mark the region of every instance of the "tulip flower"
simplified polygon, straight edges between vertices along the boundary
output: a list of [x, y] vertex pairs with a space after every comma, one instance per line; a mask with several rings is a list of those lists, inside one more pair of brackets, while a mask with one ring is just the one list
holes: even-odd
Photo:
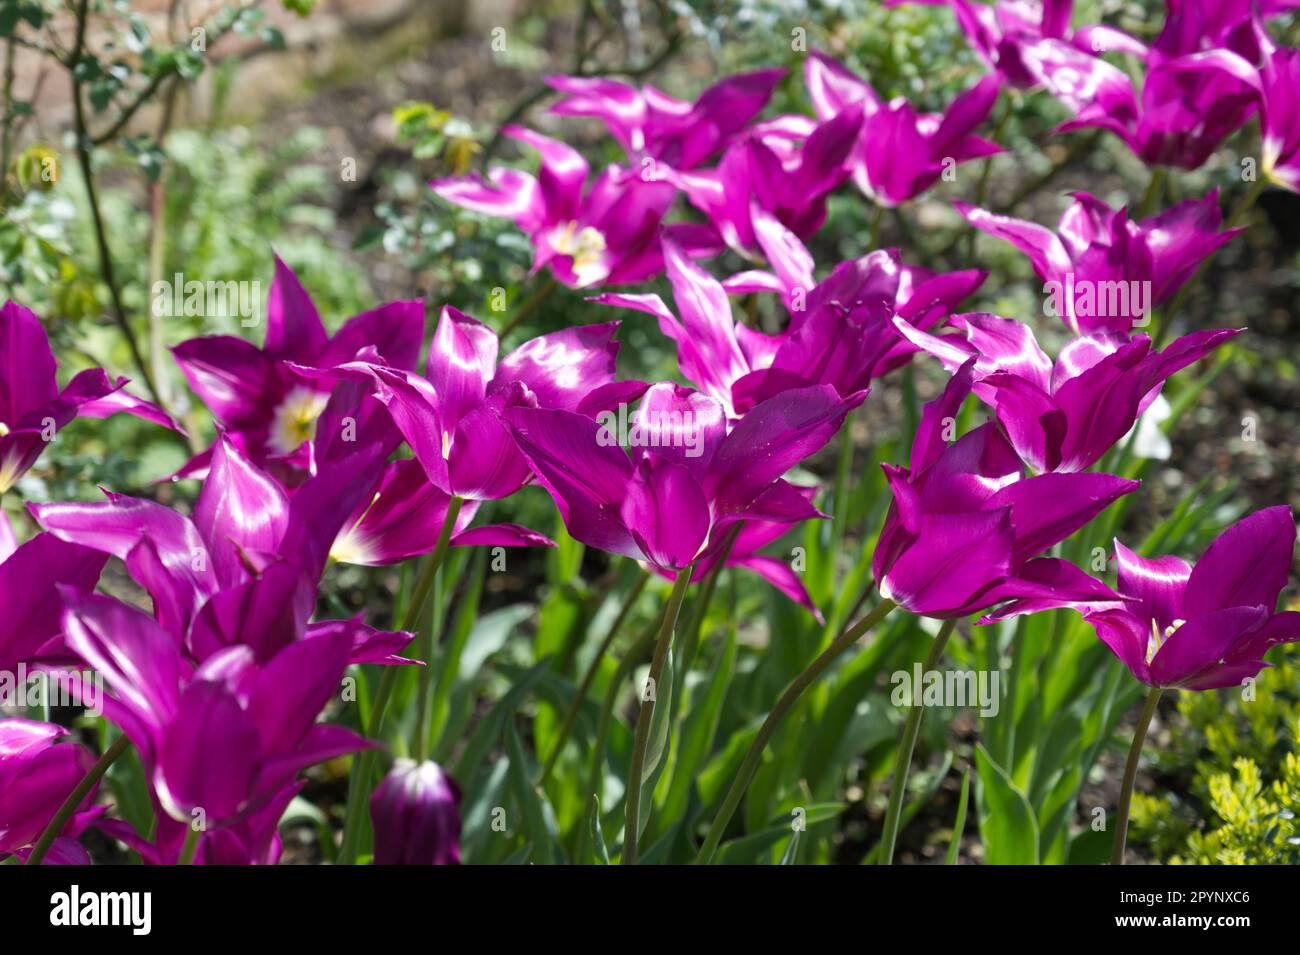
[[1227, 137], [1243, 126], [1256, 111], [1262, 83], [1254, 66], [1240, 55], [1222, 48], [1171, 57], [1151, 56], [1142, 85], [1140, 104], [1131, 79], [1120, 69], [1100, 59], [1090, 59], [1083, 69], [1073, 58], [1055, 57], [1053, 49], [1040, 44], [1029, 49], [1025, 57], [1026, 70], [1076, 116], [1058, 128], [1059, 133], [1085, 128], [1105, 129], [1118, 136], [1139, 159], [1151, 166], [1164, 165], [1191, 170], [1201, 167]]
[[1168, 300], [1194, 274], [1198, 266], [1242, 230], [1222, 230], [1217, 188], [1201, 199], [1188, 199], [1154, 216], [1138, 221], [1130, 220], [1127, 207], [1116, 211], [1094, 196], [1079, 192], [1061, 217], [1057, 234], [1037, 224], [992, 213], [963, 202], [953, 203], [973, 226], [1022, 250], [1045, 285], [1048, 314], [1058, 315], [1076, 335], [1109, 332], [1125, 334], [1149, 321], [1151, 310]]
[[[352, 360], [364, 349], [372, 349], [384, 362], [398, 368], [415, 368], [423, 339], [424, 303], [418, 300], [392, 302], [348, 320], [333, 337], [328, 334], [308, 293], [288, 266], [277, 256], [266, 310], [267, 332], [262, 349], [241, 338], [223, 335], [190, 339], [174, 347], [173, 354], [194, 391], [205, 402], [227, 437], [247, 458], [294, 483], [301, 478], [289, 476], [311, 466], [310, 446], [318, 421], [331, 396], [327, 385], [295, 374], [288, 363], [327, 368]], [[214, 452], [210, 449], [192, 459], [176, 477], [204, 477]]]
[[10, 300], [0, 307], [0, 405], [0, 495], [6, 492], [29, 470], [56, 433], [76, 417], [104, 418], [122, 411], [177, 431], [183, 430], [157, 406], [122, 391], [128, 378], [112, 381], [102, 369], [90, 369], [77, 373], [62, 390], [56, 380], [57, 364], [41, 321], [32, 311]]
[[1262, 70], [1263, 90], [1261, 103], [1262, 171], [1272, 181], [1294, 192], [1300, 192], [1300, 51], [1283, 49], [1273, 54]]
[[[681, 318], [676, 317], [657, 294], [603, 294], [594, 298], [599, 303], [633, 308], [655, 316], [663, 333], [676, 342], [682, 375], [722, 404], [729, 418], [737, 417], [762, 401], [790, 389], [830, 383], [843, 396], [863, 390], [875, 379], [904, 363], [915, 349], [894, 334], [889, 320], [896, 311], [926, 327], [940, 321], [983, 281], [984, 274], [973, 270], [938, 275], [900, 264], [896, 250], [882, 251], [839, 265], [823, 283], [816, 285], [811, 274], [811, 259], [791, 255], [788, 266], [780, 251], [807, 250], [773, 219], [759, 214], [760, 236], [780, 231], [781, 239], [762, 240], [781, 277], [750, 271], [721, 284], [669, 242], [665, 244], [668, 275]], [[787, 331], [773, 338], [735, 321], [726, 292], [761, 289], [803, 293]]]
[[825, 54], [813, 50], [805, 61], [805, 81], [817, 116], [825, 120], [852, 108], [862, 110], [862, 120], [849, 164], [855, 184], [878, 205], [892, 207], [920, 195], [958, 164], [1003, 152], [1002, 147], [972, 134], [987, 118], [998, 96], [998, 81], [988, 76], [958, 96], [942, 115], [918, 113], [902, 96], [885, 103], [868, 83]]
[[515, 493], [529, 478], [529, 468], [498, 416], [506, 408], [522, 405], [596, 412], [639, 396], [646, 386], [641, 382], [615, 381], [618, 322], [576, 327], [533, 338], [498, 361], [499, 340], [494, 330], [453, 308], [444, 307], [430, 348], [425, 376], [365, 361], [350, 362], [331, 370], [298, 369], [301, 373], [336, 380], [347, 378], [369, 382], [378, 401], [385, 406], [434, 486], [446, 494], [477, 501], [503, 498]]
[[[52, 724], [14, 718], [0, 720], [0, 859], [13, 853], [25, 859], [29, 850], [94, 763], [94, 758], [84, 746], [74, 742], [59, 742], [70, 734], [66, 729]], [[74, 838], [101, 812], [92, 808], [95, 793], [92, 788], [80, 805], [77, 812], [62, 830], [44, 863], [89, 864], [90, 859]]]
[[997, 0], [991, 5], [969, 0], [886, 0], [885, 6], [897, 6], [907, 2], [951, 6], [959, 26], [975, 53], [1007, 83], [1014, 87], [1027, 89], [1035, 85], [1036, 80], [1025, 68], [1023, 61], [1027, 47], [1051, 45], [1055, 56], [1082, 64], [1097, 53], [1113, 51], [1145, 56], [1146, 46], [1120, 30], [1104, 25], [1087, 26], [1076, 31], [1071, 29], [1072, 0]]
[[1217, 49], [1227, 49], [1255, 65], [1272, 52], [1275, 45], [1264, 28], [1263, 21], [1293, 11], [1300, 5], [1294, 0], [1216, 0], [1212, 3], [1204, 3], [1193, 0], [1166, 0], [1166, 18], [1161, 32], [1151, 46], [1150, 54], [1156, 58], [1169, 57]]
[[[532, 272], [548, 267], [559, 283], [576, 288], [637, 282], [657, 274], [663, 267], [660, 239], [661, 223], [674, 198], [675, 186], [654, 176], [611, 164], [584, 190], [590, 167], [580, 153], [565, 143], [517, 126], [506, 126], [503, 133], [538, 150], [541, 165], [537, 177], [519, 170], [499, 167], [489, 173], [490, 183], [475, 175], [431, 181], [433, 191], [448, 202], [479, 213], [510, 218], [529, 236], [534, 250]], [[716, 254], [720, 249], [707, 229], [683, 224], [667, 228], [698, 255]]]
[[1114, 603], [1101, 602], [1087, 609], [1084, 616], [1103, 641], [1139, 681], [1154, 687], [1205, 690], [1237, 685], [1269, 665], [1262, 657], [1271, 646], [1300, 641], [1300, 612], [1276, 612], [1279, 594], [1288, 581], [1296, 538], [1295, 524], [1289, 507], [1279, 506], [1257, 511], [1228, 528], [1209, 547], [1194, 566], [1175, 556], [1144, 558], [1115, 540], [1118, 578]]
[[1037, 556], [1080, 529], [1120, 497], [1135, 490], [1140, 483], [1105, 474], [1046, 474], [1023, 479], [1020, 458], [994, 422], [985, 423], [947, 446], [945, 437], [973, 383], [975, 360], [971, 359], [954, 374], [943, 394], [924, 408], [908, 467], [883, 466], [894, 497], [873, 557], [873, 570], [881, 595], [915, 614], [955, 620], [1011, 600], [1052, 599], [1054, 606], [1069, 606], [1104, 598], [1108, 589], [1067, 561]]
[[372, 662], [409, 643], [411, 634], [375, 632], [358, 621], [308, 624], [330, 547], [348, 517], [370, 492], [381, 471], [373, 453], [362, 452], [307, 481], [290, 499], [277, 482], [240, 454], [233, 441], [222, 436], [216, 446], [192, 519], [156, 502], [109, 493], [103, 502], [31, 504], [30, 509], [37, 522], [57, 538], [117, 557], [152, 598], [158, 623], [195, 659], [202, 662], [234, 645], [250, 648], [261, 663], [296, 641], [341, 629], [354, 645], [354, 662]]
[[[822, 312], [852, 315], [864, 306], [884, 300], [895, 310], [927, 325], [937, 322], [961, 301], [980, 287], [988, 273], [974, 269], [938, 274], [917, 266], [901, 264], [895, 251], [885, 250], [837, 265], [827, 280], [818, 287], [813, 257], [801, 240], [770, 215], [756, 206], [751, 210], [756, 238], [772, 270], [752, 269], [729, 276], [721, 285], [730, 295], [769, 292], [779, 294], [791, 316], [792, 327], [802, 321], [804, 312]], [[896, 272], [897, 292], [891, 297], [887, 294], [892, 288]]]
[[311, 765], [370, 746], [366, 740], [345, 727], [315, 722], [318, 714], [337, 693], [352, 652], [352, 640], [344, 632], [323, 633], [293, 642], [260, 663], [249, 646], [229, 646], [194, 668], [173, 636], [145, 614], [110, 597], [65, 592], [64, 630], [70, 648], [103, 675], [112, 693], [103, 701], [105, 716], [118, 725], [137, 748], [161, 810], [176, 821], [216, 829], [266, 807], [292, 785], [298, 773]]
[[1279, 594], [1289, 580], [1297, 529], [1289, 506], [1277, 506], [1258, 511], [1228, 528], [1210, 545], [1194, 567], [1177, 556], [1143, 558], [1116, 539], [1117, 594], [1078, 607], [1101, 640], [1139, 681], [1151, 687], [1138, 720], [1120, 790], [1111, 863], [1124, 864], [1129, 806], [1146, 730], [1165, 689], [1208, 690], [1240, 685], [1270, 665], [1263, 658], [1272, 646], [1300, 641], [1300, 612], [1276, 612]]
[[5, 547], [5, 538], [12, 535], [7, 518], [0, 511], [0, 602], [6, 609], [0, 625], [0, 671], [12, 672], [20, 663], [57, 662], [63, 655], [61, 632], [61, 610], [56, 585], [63, 584], [82, 592], [91, 592], [95, 587], [108, 556], [92, 549], [65, 542], [50, 534], [40, 534], [19, 546]]
[[763, 109], [786, 71], [777, 67], [731, 76], [708, 88], [694, 103], [676, 99], [649, 85], [640, 89], [605, 77], [547, 76], [545, 82], [563, 95], [549, 110], [556, 115], [598, 117], [638, 168], [653, 168], [646, 158], [680, 170], [694, 169], [719, 151]]
[[461, 863], [459, 843], [461, 824], [459, 811], [460, 793], [454, 781], [434, 762], [399, 759], [373, 792], [370, 809], [374, 834], [374, 863], [380, 865], [455, 865]]
[[[721, 550], [733, 524], [741, 520], [791, 523], [819, 515], [801, 491], [781, 478], [786, 471], [823, 446], [838, 430], [848, 412], [865, 400], [865, 391], [841, 399], [830, 385], [789, 390], [752, 408], [728, 434], [723, 405], [714, 398], [665, 381], [649, 388], [626, 435], [617, 434], [609, 417], [604, 422], [570, 411], [522, 407], [510, 408], [502, 414], [540, 481], [554, 497], [570, 534], [590, 546], [642, 560], [662, 571], [679, 571]], [[631, 444], [632, 458], [619, 444]]]
[[[282, 788], [261, 806], [217, 827], [210, 826], [199, 838], [191, 862], [196, 865], [276, 865], [280, 860], [282, 845], [279, 833], [279, 824], [290, 804], [306, 785], [306, 780], [300, 780]], [[142, 860], [148, 865], [175, 865], [185, 861], [185, 847], [193, 822], [177, 820], [160, 809], [155, 796], [156, 829], [152, 841], [142, 838], [126, 820], [102, 820], [97, 823], [98, 828], [139, 854]]]
[[1153, 350], [1148, 336], [1138, 335], [1126, 342], [1109, 335], [1073, 339], [1054, 364], [1040, 348], [1030, 328], [1022, 323], [990, 314], [963, 314], [950, 320], [965, 336], [935, 336], [919, 330], [896, 318], [895, 325], [903, 337], [937, 358], [953, 373], [973, 359], [973, 391], [991, 407], [1020, 458], [1035, 472], [1071, 473], [1088, 469], [1119, 441], [1156, 399], [1164, 382], [1173, 374], [1201, 359], [1243, 329], [1201, 330], [1178, 339], [1161, 352]]
[[[389, 463], [373, 497], [362, 502], [347, 521], [331, 546], [330, 557], [337, 562], [373, 566], [391, 564], [431, 551], [435, 548], [450, 506], [451, 496], [430, 482], [421, 464], [413, 459], [402, 459]], [[458, 514], [449, 546], [557, 546], [549, 537], [515, 524], [497, 524], [469, 528], [479, 501], [466, 501]]]
[[[729, 550], [725, 544], [709, 548], [696, 563], [690, 582], [698, 583], [714, 572], [720, 561], [726, 566], [746, 569], [758, 576], [795, 603], [807, 609], [818, 623], [826, 623], [821, 610], [815, 605], [800, 576], [791, 566], [789, 561], [762, 554], [761, 550], [777, 541], [805, 519], [824, 519], [828, 516], [812, 506], [811, 500], [818, 488], [791, 485], [792, 490], [807, 502], [807, 509], [797, 510], [782, 519], [741, 520]], [[670, 579], [672, 575], [662, 568], [654, 568], [660, 576]]]
[[[825, 221], [827, 196], [849, 177], [849, 162], [861, 124], [861, 108], [850, 104], [840, 112], [815, 121], [805, 116], [786, 116], [755, 125], [728, 147], [715, 170], [663, 170], [664, 177], [682, 190], [692, 204], [705, 215], [726, 246], [744, 257], [753, 257], [760, 251], [751, 210], [756, 205], [802, 239], [813, 235]], [[692, 258], [701, 257], [692, 248]]]

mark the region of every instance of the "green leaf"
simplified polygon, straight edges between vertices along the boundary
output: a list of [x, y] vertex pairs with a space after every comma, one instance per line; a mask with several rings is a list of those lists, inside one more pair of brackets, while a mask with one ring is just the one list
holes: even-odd
[[509, 720], [506, 727], [507, 752], [510, 764], [509, 780], [513, 796], [523, 816], [525, 836], [534, 848], [534, 860], [540, 864], [550, 865], [563, 861], [554, 815], [541, 792], [531, 783], [534, 773], [525, 754], [513, 720]]
[[610, 859], [600, 822], [600, 811], [599, 796], [593, 794], [587, 820], [587, 825], [590, 839], [592, 859], [596, 863], [603, 865], [610, 865]]
[[980, 831], [985, 847], [985, 863], [990, 864], [1035, 864], [1039, 863], [1038, 828], [1037, 821], [1025, 795], [1013, 785], [1006, 771], [995, 762], [981, 744], [976, 745], [976, 764], [980, 785]]

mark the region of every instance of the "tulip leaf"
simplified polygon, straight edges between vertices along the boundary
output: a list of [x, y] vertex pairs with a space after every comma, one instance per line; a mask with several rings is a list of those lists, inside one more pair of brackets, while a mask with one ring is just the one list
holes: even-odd
[[598, 796], [593, 793], [587, 817], [587, 825], [591, 848], [591, 856], [594, 862], [603, 865], [610, 865], [610, 860], [600, 821], [600, 805]]
[[981, 743], [976, 745], [976, 769], [980, 782], [979, 806], [980, 830], [985, 849], [985, 863], [990, 864], [1035, 864], [1039, 862], [1038, 823], [1025, 795], [1013, 785], [1006, 771], [992, 759]]
[[534, 861], [549, 866], [563, 861], [554, 815], [544, 796], [532, 782], [534, 774], [525, 753], [513, 720], [508, 720], [506, 726], [507, 752], [510, 764], [509, 781], [514, 799], [523, 817], [523, 824], [526, 836], [534, 848]]
[[783, 854], [780, 865], [792, 865], [796, 862], [800, 839], [803, 830], [796, 829], [792, 835]]

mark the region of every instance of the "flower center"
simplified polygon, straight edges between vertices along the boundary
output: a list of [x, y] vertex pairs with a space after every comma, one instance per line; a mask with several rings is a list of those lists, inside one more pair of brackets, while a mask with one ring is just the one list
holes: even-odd
[[607, 249], [607, 242], [604, 234], [589, 225], [578, 230], [577, 222], [571, 221], [551, 231], [550, 244], [557, 253], [571, 258], [573, 270], [581, 285], [588, 285], [603, 279], [608, 273], [604, 255]]
[[304, 386], [298, 386], [293, 389], [276, 409], [268, 443], [272, 449], [281, 454], [290, 454], [315, 435], [317, 420], [328, 402], [329, 394]]
[[2, 421], [0, 421], [0, 437], [3, 437], [10, 433], [10, 428]]
[[1158, 622], [1153, 619], [1151, 623], [1151, 633], [1148, 643], [1146, 661], [1149, 664], [1161, 647], [1186, 621], [1181, 619], [1174, 620], [1172, 624], [1164, 629], [1162, 634]]

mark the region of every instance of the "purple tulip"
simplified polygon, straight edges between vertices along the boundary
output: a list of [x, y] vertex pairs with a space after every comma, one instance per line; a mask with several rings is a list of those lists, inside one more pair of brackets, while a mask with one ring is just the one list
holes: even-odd
[[77, 373], [61, 391], [56, 380], [57, 364], [41, 321], [32, 311], [10, 300], [0, 307], [0, 483], [0, 495], [9, 490], [28, 471], [57, 432], [76, 417], [104, 418], [122, 411], [179, 432], [184, 430], [158, 407], [123, 391], [127, 378], [112, 381], [102, 369], [90, 369]]
[[[282, 849], [279, 824], [290, 804], [306, 785], [306, 780], [301, 780], [284, 787], [261, 806], [217, 827], [210, 827], [199, 840], [193, 860], [194, 865], [274, 865], [279, 862]], [[155, 797], [156, 831], [152, 841], [145, 839], [125, 820], [100, 820], [96, 826], [139, 854], [145, 863], [151, 865], [175, 865], [180, 862], [191, 822], [174, 819], [160, 808]]]
[[[819, 122], [804, 116], [785, 116], [755, 125], [728, 147], [716, 168], [705, 170], [664, 170], [665, 178], [683, 190], [690, 202], [706, 216], [726, 246], [745, 257], [754, 257], [760, 251], [752, 211], [757, 206], [800, 238], [809, 238], [825, 221], [827, 196], [849, 177], [849, 162], [861, 123], [861, 108], [853, 104], [835, 115], [825, 116]], [[694, 258], [699, 258], [694, 249], [688, 249]]]
[[[803, 497], [809, 507], [793, 511], [783, 519], [742, 520], [731, 547], [710, 547], [696, 563], [690, 583], [698, 583], [712, 573], [725, 554], [725, 566], [743, 568], [757, 575], [792, 601], [807, 609], [819, 623], [824, 624], [825, 619], [820, 609], [815, 605], [802, 580], [789, 561], [762, 554], [761, 550], [775, 542], [807, 519], [824, 519], [828, 517], [810, 503], [818, 488], [790, 485], [794, 492]], [[659, 575], [671, 581], [674, 575], [665, 568], [654, 568]]]
[[595, 117], [603, 121], [610, 133], [639, 168], [654, 168], [645, 162], [647, 158], [679, 170], [694, 169], [719, 151], [765, 107], [775, 88], [785, 74], [784, 68], [760, 70], [728, 77], [706, 90], [694, 103], [678, 100], [649, 85], [639, 89], [615, 80], [601, 77], [546, 76], [547, 84], [564, 95], [549, 110], [558, 115]]
[[1154, 686], [1204, 690], [1238, 685], [1268, 666], [1263, 655], [1273, 645], [1300, 641], [1300, 612], [1276, 612], [1278, 597], [1288, 579], [1297, 535], [1289, 506], [1263, 509], [1239, 521], [1218, 537], [1194, 566], [1175, 556], [1145, 559], [1115, 540], [1118, 569], [1117, 602], [1096, 604], [1084, 613], [1099, 637], [1141, 682]]
[[[362, 502], [353, 513], [331, 546], [330, 557], [337, 562], [372, 566], [396, 563], [433, 550], [438, 540], [452, 497], [430, 482], [421, 464], [415, 459], [400, 459], [389, 464], [373, 497]], [[469, 528], [479, 501], [466, 501], [459, 513], [449, 546], [557, 546], [550, 538], [516, 524], [497, 524]]]
[[1274, 53], [1266, 63], [1262, 72], [1263, 88], [1261, 107], [1262, 171], [1274, 182], [1292, 191], [1300, 192], [1300, 51], [1283, 49]]
[[[57, 725], [14, 718], [0, 721], [0, 859], [12, 853], [26, 859], [27, 850], [35, 843], [61, 806], [96, 760], [84, 746], [73, 742], [57, 742], [69, 735], [67, 730]], [[45, 863], [90, 862], [75, 838], [100, 812], [91, 808], [95, 795], [93, 789], [62, 831]]]
[[[661, 331], [677, 343], [680, 370], [687, 379], [723, 404], [729, 418], [737, 417], [764, 400], [791, 389], [830, 384], [843, 396], [866, 389], [871, 381], [904, 363], [915, 349], [895, 334], [889, 320], [896, 312], [926, 327], [940, 321], [983, 281], [984, 274], [973, 270], [936, 275], [900, 264], [896, 250], [880, 251], [839, 265], [823, 283], [814, 283], [811, 259], [799, 241], [771, 217], [757, 213], [758, 234], [777, 275], [748, 271], [721, 284], [670, 243], [666, 243], [667, 272], [681, 318], [673, 314], [657, 294], [602, 294], [594, 301], [638, 309], [657, 317]], [[761, 290], [780, 291], [794, 307], [789, 328], [779, 336], [768, 336], [734, 320], [727, 292]]]
[[[539, 480], [553, 495], [570, 534], [590, 546], [642, 560], [661, 570], [676, 571], [709, 557], [721, 548], [736, 521], [791, 523], [820, 516], [801, 490], [781, 479], [787, 470], [822, 447], [836, 433], [848, 412], [865, 400], [865, 391], [841, 399], [830, 385], [791, 390], [753, 407], [728, 434], [724, 407], [715, 398], [664, 381], [648, 389], [633, 421], [615, 424], [610, 415], [601, 421], [571, 411], [516, 407], [503, 413]], [[633, 450], [632, 459], [620, 444], [625, 440]]]
[[994, 422], [986, 423], [947, 446], [945, 437], [973, 384], [974, 358], [958, 369], [942, 395], [925, 407], [913, 445], [910, 468], [883, 465], [894, 497], [873, 557], [873, 571], [882, 595], [915, 614], [941, 618], [960, 618], [1011, 600], [1053, 600], [1052, 606], [1068, 606], [1104, 598], [1108, 589], [1067, 561], [1037, 556], [1080, 529], [1117, 499], [1140, 485], [1110, 474], [1045, 474], [1023, 479], [1020, 458]]
[[373, 793], [370, 806], [374, 835], [374, 862], [378, 865], [456, 865], [461, 863], [459, 842], [461, 827], [459, 810], [460, 792], [455, 782], [433, 761], [418, 763], [410, 759], [398, 759]]
[[378, 633], [357, 621], [308, 624], [316, 603], [316, 588], [333, 542], [347, 519], [369, 494], [382, 469], [373, 449], [334, 465], [307, 481], [290, 499], [272, 476], [258, 469], [224, 436], [217, 443], [192, 519], [153, 501], [109, 493], [105, 502], [32, 504], [29, 508], [38, 523], [56, 537], [118, 558], [152, 598], [158, 623], [193, 659], [204, 663], [232, 647], [249, 648], [260, 663], [269, 660], [290, 644], [327, 631], [332, 635], [340, 628], [353, 645], [353, 663], [386, 659], [412, 639], [409, 633]]
[[67, 654], [61, 638], [61, 606], [56, 585], [63, 584], [85, 593], [94, 590], [108, 555], [84, 547], [67, 543], [50, 534], [39, 534], [20, 546], [16, 544], [6, 516], [0, 511], [0, 603], [6, 610], [0, 624], [0, 671], [12, 672], [21, 663], [58, 663]]
[[942, 115], [918, 113], [902, 96], [884, 103], [871, 86], [824, 53], [812, 51], [805, 60], [805, 81], [817, 115], [824, 120], [852, 109], [861, 110], [862, 119], [850, 164], [854, 183], [877, 204], [892, 207], [921, 195], [957, 164], [1003, 152], [1002, 147], [972, 134], [975, 129], [986, 120], [998, 96], [998, 80], [988, 76], [958, 96]]
[[1023, 63], [1027, 46], [1043, 50], [1050, 43], [1055, 57], [1085, 65], [1088, 58], [1102, 52], [1123, 52], [1145, 57], [1147, 51], [1144, 45], [1127, 34], [1106, 25], [1091, 25], [1075, 31], [1071, 28], [1073, 0], [997, 0], [992, 5], [966, 0], [886, 0], [885, 6], [896, 6], [906, 2], [951, 6], [959, 26], [976, 54], [1009, 85], [1023, 89], [1033, 87], [1037, 81]]
[[1151, 46], [1151, 55], [1157, 58], [1170, 57], [1218, 49], [1228, 50], [1256, 65], [1275, 48], [1261, 21], [1295, 10], [1300, 5], [1294, 0], [1215, 0], [1209, 3], [1196, 0], [1166, 0], [1166, 17], [1163, 29]]
[[1131, 78], [1120, 69], [1096, 57], [1081, 65], [1074, 57], [1062, 57], [1046, 42], [1028, 47], [1024, 60], [1028, 72], [1076, 115], [1074, 119], [1057, 128], [1059, 133], [1091, 127], [1112, 131], [1136, 156], [1149, 165], [1167, 165], [1189, 170], [1201, 167], [1227, 137], [1247, 123], [1257, 108], [1261, 90], [1259, 74], [1248, 60], [1224, 48], [1167, 57], [1152, 54], [1148, 60], [1139, 103]]
[[1178, 339], [1162, 351], [1154, 351], [1147, 336], [1140, 334], [1127, 342], [1113, 335], [1073, 339], [1054, 364], [1040, 348], [1029, 326], [987, 313], [955, 315], [951, 321], [965, 336], [935, 336], [895, 319], [896, 327], [912, 344], [938, 358], [953, 373], [973, 358], [973, 392], [991, 407], [1020, 458], [1035, 472], [1080, 472], [1095, 463], [1133, 427], [1139, 417], [1155, 400], [1166, 379], [1209, 353], [1243, 330], [1202, 330]]
[[103, 700], [105, 717], [118, 725], [138, 750], [162, 811], [179, 822], [199, 821], [214, 829], [246, 817], [276, 800], [307, 767], [372, 745], [348, 728], [315, 722], [317, 716], [337, 693], [354, 648], [349, 634], [339, 631], [320, 633], [287, 644], [272, 656], [259, 662], [251, 646], [229, 646], [193, 667], [176, 639], [148, 616], [110, 597], [65, 592], [64, 630], [70, 647], [102, 675], [113, 692]]
[[1126, 334], [1135, 326], [1147, 325], [1152, 309], [1167, 301], [1195, 272], [1199, 265], [1242, 230], [1222, 230], [1217, 188], [1198, 200], [1186, 200], [1154, 216], [1135, 222], [1129, 218], [1128, 209], [1112, 210], [1105, 202], [1080, 191], [1061, 217], [1057, 234], [1034, 223], [995, 214], [963, 202], [953, 203], [973, 226], [1022, 250], [1043, 282], [1050, 314], [1058, 315], [1075, 334], [1106, 332]]
[[635, 381], [615, 381], [618, 322], [574, 327], [531, 339], [498, 361], [499, 340], [494, 330], [453, 308], [445, 306], [430, 348], [425, 376], [364, 361], [352, 362], [324, 372], [299, 367], [299, 372], [333, 379], [350, 378], [367, 382], [411, 448], [433, 485], [444, 493], [478, 501], [504, 498], [516, 492], [529, 478], [529, 468], [499, 416], [504, 409], [522, 404], [594, 413], [640, 395], [646, 385]]
[[[441, 198], [474, 212], [511, 218], [529, 237], [534, 249], [532, 272], [548, 266], [558, 282], [576, 288], [637, 282], [657, 274], [663, 266], [660, 238], [662, 221], [677, 192], [671, 183], [611, 164], [584, 190], [590, 170], [583, 156], [565, 143], [517, 126], [506, 126], [502, 132], [538, 150], [541, 166], [536, 177], [517, 169], [499, 167], [490, 170], [488, 183], [476, 175], [431, 181], [430, 186]], [[699, 256], [715, 254], [721, 249], [708, 230], [690, 224], [667, 228]]]
[[[295, 375], [290, 363], [327, 369], [354, 359], [361, 350], [370, 350], [388, 364], [403, 369], [415, 368], [424, 334], [424, 302], [417, 300], [392, 302], [348, 320], [332, 338], [328, 335], [312, 300], [295, 275], [278, 256], [266, 310], [267, 331], [262, 349], [239, 337], [221, 336], [193, 338], [174, 347], [172, 352], [194, 391], [202, 398], [230, 441], [246, 456], [261, 467], [271, 468], [288, 484], [295, 483], [302, 469], [312, 466], [311, 443], [331, 392], [323, 383]], [[204, 477], [213, 453], [212, 448], [190, 460], [177, 477]]]

